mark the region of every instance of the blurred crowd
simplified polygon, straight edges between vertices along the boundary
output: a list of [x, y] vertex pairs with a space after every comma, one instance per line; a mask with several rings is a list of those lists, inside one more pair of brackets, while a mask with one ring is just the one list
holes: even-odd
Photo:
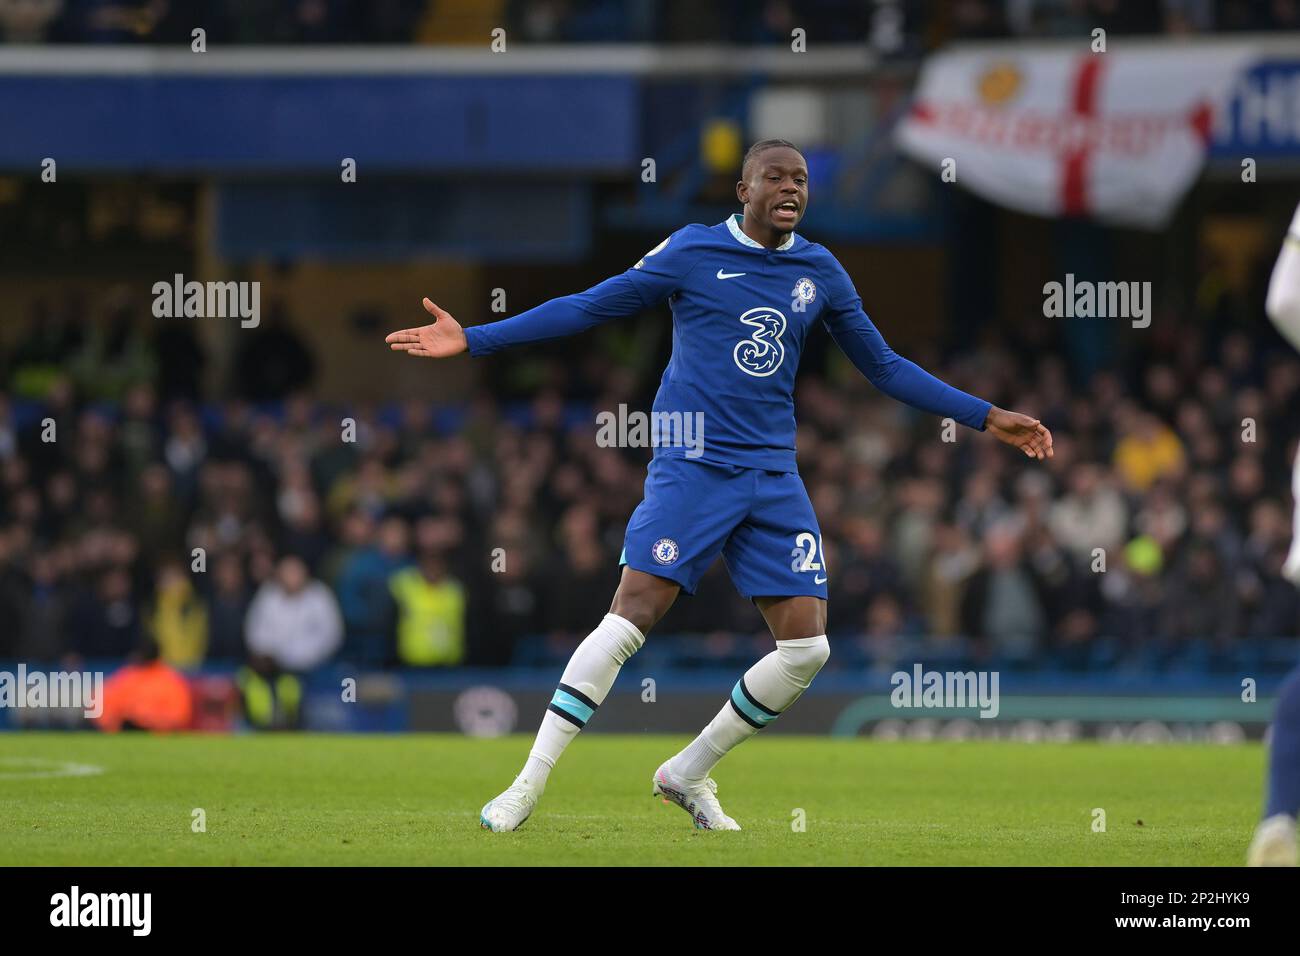
[[493, 28], [505, 27], [508, 35], [530, 43], [637, 42], [785, 43], [798, 26], [815, 42], [868, 42], [886, 54], [918, 54], [950, 40], [973, 38], [1087, 36], [1093, 28], [1131, 34], [1293, 30], [1300, 27], [1300, 5], [1291, 0], [960, 0], [949, 3], [903, 0], [730, 0], [704, 5], [686, 0], [290, 0], [274, 3], [225, 0], [0, 0], [0, 38], [9, 43], [144, 43], [190, 45], [194, 28], [203, 27], [208, 44], [486, 43]]
[[[616, 584], [624, 524], [641, 495], [647, 450], [599, 447], [595, 439], [597, 411], [647, 407], [657, 381], [609, 359], [555, 360], [523, 402], [504, 401], [491, 381], [464, 406], [333, 407], [308, 398], [311, 351], [288, 330], [269, 328], [240, 367], [272, 366], [281, 348], [305, 352], [297, 376], [276, 380], [288, 397], [268, 399], [267, 382], [238, 382], [227, 401], [203, 401], [162, 376], [105, 387], [100, 379], [124, 367], [156, 368], [163, 329], [110, 357], [97, 335], [95, 360], [42, 366], [42, 354], [59, 355], [58, 322], [45, 322], [10, 358], [0, 399], [0, 660], [119, 659], [149, 644], [173, 667], [251, 660], [265, 673], [307, 673], [330, 661], [364, 667], [508, 664], [533, 640], [569, 649], [604, 615]], [[1244, 641], [1300, 635], [1300, 593], [1278, 575], [1290, 538], [1290, 463], [1300, 431], [1300, 357], [1237, 331], [1213, 337], [1190, 325], [1142, 338], [1144, 350], [1120, 367], [1073, 382], [1060, 346], [1029, 342], [965, 350], [958, 360], [913, 356], [938, 374], [1001, 405], [1037, 414], [1055, 432], [1055, 459], [1030, 463], [991, 438], [916, 413], [874, 392], [833, 350], [805, 361], [797, 391], [800, 468], [819, 516], [829, 570], [831, 636], [884, 660], [910, 642], [969, 647], [1010, 660], [1100, 669], [1131, 659], [1152, 667]], [[763, 632], [757, 612], [735, 593], [719, 561], [694, 597], [680, 599], [659, 631], [711, 635]], [[41, 398], [14, 397], [16, 381], [40, 383]]]

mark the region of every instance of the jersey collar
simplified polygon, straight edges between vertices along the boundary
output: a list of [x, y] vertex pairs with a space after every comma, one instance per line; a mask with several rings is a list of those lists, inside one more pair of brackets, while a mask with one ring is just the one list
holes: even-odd
[[[735, 239], [745, 245], [755, 248], [764, 249], [762, 245], [745, 234], [740, 225], [743, 220], [743, 214], [734, 214], [726, 220], [730, 232]], [[783, 243], [776, 247], [774, 251], [787, 251], [793, 244], [796, 235], [792, 232]]]

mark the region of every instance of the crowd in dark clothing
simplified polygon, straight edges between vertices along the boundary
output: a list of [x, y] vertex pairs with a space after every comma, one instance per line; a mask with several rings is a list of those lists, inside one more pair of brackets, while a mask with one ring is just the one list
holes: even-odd
[[729, 0], [705, 5], [685, 0], [498, 0], [467, 4], [433, 0], [294, 0], [269, 4], [233, 0], [0, 0], [0, 39], [13, 43], [167, 44], [189, 49], [195, 28], [203, 28], [209, 49], [231, 44], [397, 44], [426, 43], [486, 45], [497, 27], [524, 43], [688, 43], [789, 44], [796, 28], [813, 44], [866, 42], [887, 54], [918, 54], [950, 40], [1019, 37], [1089, 36], [1096, 27], [1115, 34], [1180, 34], [1300, 29], [1300, 7], [1291, 0], [963, 0], [938, 4], [922, 0], [859, 2], [852, 0]]
[[[243, 658], [254, 640], [249, 606], [265, 592], [263, 621], [314, 621], [314, 630], [282, 648], [286, 662], [345, 660], [369, 665], [507, 664], [531, 635], [569, 647], [601, 620], [617, 584], [623, 529], [641, 494], [647, 450], [601, 447], [594, 438], [599, 409], [647, 408], [654, 381], [639, 382], [611, 358], [554, 363], [543, 387], [521, 403], [499, 400], [490, 382], [467, 404], [340, 408], [295, 394], [268, 404], [241, 397], [206, 402], [137, 382], [109, 401], [84, 399], [87, 382], [56, 374], [40, 399], [0, 400], [0, 659], [120, 658], [151, 636], [179, 667]], [[800, 468], [820, 521], [830, 577], [830, 633], [886, 658], [911, 641], [983, 648], [1007, 658], [1083, 667], [1176, 660], [1190, 648], [1223, 649], [1250, 638], [1290, 638], [1300, 634], [1300, 594], [1278, 574], [1290, 539], [1290, 464], [1299, 430], [1300, 358], [1235, 332], [1211, 339], [1189, 327], [1176, 336], [1151, 337], [1146, 353], [1077, 385], [1053, 350], [974, 348], [955, 361], [921, 360], [939, 376], [1007, 407], [1031, 411], [1054, 431], [1056, 455], [1033, 464], [988, 436], [944, 425], [881, 396], [843, 365], [805, 368], [796, 391]], [[719, 561], [693, 597], [680, 599], [658, 631], [710, 635], [762, 633], [762, 619], [735, 593]], [[16, 353], [39, 364], [40, 342], [27, 341]], [[30, 366], [12, 365], [9, 378], [31, 379]]]

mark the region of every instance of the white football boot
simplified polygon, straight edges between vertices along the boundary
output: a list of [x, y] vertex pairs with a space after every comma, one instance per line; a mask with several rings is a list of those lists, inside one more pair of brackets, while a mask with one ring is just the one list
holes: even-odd
[[502, 793], [487, 803], [481, 810], [480, 821], [481, 828], [496, 832], [507, 832], [517, 830], [528, 818], [536, 807], [539, 796], [533, 788], [517, 780]]
[[1277, 814], [1262, 821], [1258, 826], [1248, 851], [1247, 865], [1254, 867], [1288, 866], [1293, 867], [1298, 866], [1297, 821], [1287, 814]]
[[670, 761], [665, 761], [654, 774], [652, 796], [659, 797], [676, 804], [691, 815], [694, 826], [698, 829], [725, 830], [741, 830], [740, 825], [723, 811], [716, 797], [717, 783], [710, 777], [699, 784], [691, 785], [671, 772]]

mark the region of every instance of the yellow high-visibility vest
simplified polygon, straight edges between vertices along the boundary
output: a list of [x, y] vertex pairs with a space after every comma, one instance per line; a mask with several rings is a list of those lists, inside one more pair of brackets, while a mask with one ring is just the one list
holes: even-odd
[[416, 567], [411, 567], [398, 572], [389, 579], [389, 587], [398, 605], [397, 652], [402, 663], [413, 666], [452, 665], [459, 663], [464, 655], [465, 594], [460, 582], [448, 577], [435, 584], [429, 583]]

